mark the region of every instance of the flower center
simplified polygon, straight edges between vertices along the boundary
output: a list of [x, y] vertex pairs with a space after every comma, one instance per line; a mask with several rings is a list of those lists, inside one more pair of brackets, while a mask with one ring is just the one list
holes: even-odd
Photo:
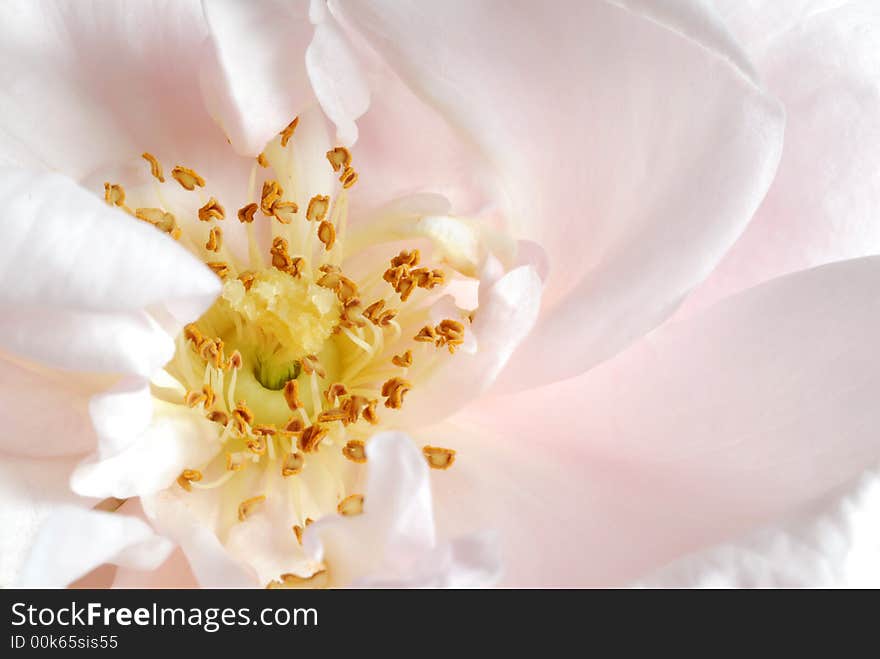
[[[430, 376], [437, 364], [464, 343], [468, 316], [432, 318], [431, 304], [448, 283], [444, 270], [423, 263], [419, 249], [395, 249], [378, 261], [349, 270], [345, 244], [349, 192], [358, 179], [349, 150], [339, 146], [325, 153], [336, 182], [328, 194], [296, 200], [298, 161], [289, 151], [298, 120], [294, 120], [258, 157], [251, 174], [249, 201], [235, 213], [247, 236], [248, 258], [238, 258], [224, 241], [225, 208], [215, 197], [203, 198], [204, 179], [194, 170], [176, 165], [170, 175], [187, 193], [201, 197], [192, 222], [178, 222], [185, 214], [166, 203], [132, 209], [126, 205], [126, 191], [118, 184], [105, 183], [105, 201], [179, 239], [208, 265], [223, 282], [222, 293], [209, 310], [180, 335], [175, 356], [165, 369], [186, 391], [176, 402], [212, 423], [221, 449], [214, 460], [184, 469], [176, 483], [186, 492], [227, 489], [236, 505], [217, 535], [228, 536], [231, 528], [276, 503], [287, 517], [286, 532], [301, 545], [302, 532], [311, 520], [334, 510], [346, 516], [360, 513], [364, 498], [355, 491], [361, 478], [357, 471], [367, 459], [365, 447], [376, 426], [394, 424], [393, 414], [404, 406], [407, 392]], [[443, 470], [453, 465], [455, 451], [426, 445], [422, 450], [430, 467]], [[160, 200], [164, 200], [159, 183], [167, 184], [159, 159], [145, 152]], [[258, 239], [259, 222], [269, 223], [269, 239]], [[259, 172], [267, 172], [258, 196], [256, 183]]]

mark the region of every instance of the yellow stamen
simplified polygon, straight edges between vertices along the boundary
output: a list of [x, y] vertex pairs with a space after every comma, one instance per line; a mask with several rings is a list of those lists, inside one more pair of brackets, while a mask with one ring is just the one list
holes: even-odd
[[267, 450], [267, 438], [263, 435], [258, 435], [248, 439], [246, 443], [249, 451], [254, 454], [261, 456], [266, 454]]
[[205, 183], [205, 180], [193, 170], [182, 166], [175, 166], [172, 170], [172, 176], [181, 186], [190, 191], [194, 190], [195, 187], [204, 187]]
[[338, 397], [347, 395], [347, 390], [344, 384], [336, 382], [330, 385], [324, 393], [324, 397], [328, 404], [332, 405], [336, 404]]
[[357, 395], [353, 395], [343, 401], [341, 407], [346, 413], [345, 425], [349, 425], [357, 422], [362, 409], [370, 403], [365, 397]]
[[259, 206], [255, 203], [250, 203], [238, 210], [237, 215], [238, 218], [241, 223], [252, 223], [254, 220], [254, 215]]
[[299, 416], [292, 416], [286, 423], [284, 427], [285, 431], [295, 434], [301, 433], [304, 429], [305, 425], [302, 418]]
[[214, 220], [223, 220], [225, 217], [225, 210], [214, 197], [211, 197], [207, 203], [198, 210], [198, 217], [200, 221], [207, 222]]
[[281, 224], [291, 224], [294, 214], [298, 212], [298, 206], [295, 202], [289, 201], [281, 201], [275, 203], [272, 208], [272, 214]]
[[397, 377], [393, 377], [384, 383], [381, 390], [381, 395], [387, 397], [385, 403], [385, 407], [393, 409], [401, 409], [405, 395], [412, 387], [412, 383], [403, 378]]
[[208, 383], [202, 387], [202, 392], [205, 396], [205, 400], [204, 405], [206, 409], [213, 407], [216, 398], [214, 392], [212, 388]]
[[395, 257], [390, 260], [391, 267], [396, 268], [403, 265], [414, 267], [420, 263], [420, 252], [417, 248], [410, 251], [403, 250]]
[[316, 424], [305, 429], [302, 434], [297, 443], [298, 448], [305, 453], [310, 453], [316, 451], [320, 443], [327, 434], [327, 430], [323, 427]]
[[323, 422], [342, 421], [348, 419], [348, 412], [339, 407], [323, 411], [318, 416], [318, 421]]
[[358, 175], [356, 171], [350, 167], [347, 167], [342, 174], [339, 179], [343, 183], [343, 188], [348, 189], [352, 187], [356, 183], [358, 179]]
[[230, 355], [228, 363], [228, 367], [236, 370], [242, 367], [243, 360], [241, 354], [237, 349]]
[[376, 411], [376, 407], [378, 404], [378, 400], [371, 400], [366, 407], [362, 411], [363, 418], [368, 421], [372, 425], [376, 425], [380, 422]]
[[164, 182], [165, 180], [163, 173], [162, 167], [157, 158], [149, 152], [144, 152], [142, 156], [150, 165], [151, 175], [156, 178], [160, 182]]
[[125, 207], [125, 190], [121, 185], [104, 182], [105, 197], [105, 201], [110, 205], [122, 207]]
[[301, 359], [302, 370], [308, 375], [310, 375], [314, 372], [322, 379], [326, 377], [326, 371], [322, 368], [315, 355], [307, 355]]
[[336, 238], [336, 232], [333, 224], [327, 221], [322, 221], [318, 230], [318, 239], [325, 245], [325, 249], [328, 251], [333, 248]]
[[244, 521], [250, 515], [254, 508], [256, 506], [266, 501], [266, 495], [259, 495], [248, 499], [240, 503], [238, 509], [238, 517], [239, 521]]
[[270, 249], [270, 253], [272, 257], [272, 266], [295, 277], [300, 277], [304, 267], [304, 260], [300, 257], [293, 258], [288, 254], [288, 241], [280, 236], [276, 236]]
[[194, 408], [205, 403], [208, 397], [201, 391], [189, 391], [185, 393], [184, 404], [191, 408]]
[[245, 271], [240, 273], [237, 280], [241, 281], [246, 291], [250, 290], [256, 278], [256, 273], [252, 271]]
[[289, 589], [312, 588], [326, 588], [329, 584], [329, 577], [325, 569], [321, 569], [309, 577], [301, 577], [297, 575], [288, 573], [282, 574], [279, 580], [273, 580], [265, 587], [268, 589]]
[[155, 226], [161, 230], [169, 234], [175, 239], [179, 239], [181, 234], [181, 230], [177, 224], [176, 219], [174, 215], [158, 208], [137, 208], [134, 213], [137, 218]]
[[226, 279], [230, 273], [230, 269], [227, 263], [223, 262], [207, 262], [206, 264], [216, 275], [222, 279]]
[[180, 475], [177, 480], [178, 485], [186, 491], [191, 492], [192, 490], [191, 483], [201, 481], [203, 476], [200, 471], [191, 469], [185, 469]]
[[281, 473], [283, 477], [289, 477], [301, 473], [305, 463], [304, 457], [298, 453], [289, 453], [282, 464]]
[[232, 472], [238, 472], [244, 469], [247, 463], [244, 455], [240, 453], [226, 453], [226, 470]]
[[347, 516], [355, 516], [360, 514], [363, 512], [364, 500], [364, 496], [359, 494], [352, 494], [340, 501], [337, 507], [337, 510], [340, 515]]
[[207, 419], [220, 425], [225, 427], [229, 421], [229, 416], [226, 412], [219, 410], [211, 410], [207, 415]]
[[237, 431], [241, 434], [245, 434], [254, 420], [254, 414], [243, 401], [239, 401], [232, 413], [233, 420]]
[[306, 213], [306, 217], [308, 221], [321, 221], [325, 219], [329, 208], [329, 196], [315, 195], [310, 201]]
[[456, 451], [445, 448], [430, 446], [424, 446], [422, 450], [423, 454], [427, 461], [430, 467], [434, 469], [445, 470], [452, 466], [455, 460]]
[[399, 355], [394, 355], [391, 360], [394, 365], [405, 368], [412, 366], [413, 360], [412, 350], [406, 350], [403, 354]]
[[347, 148], [340, 146], [338, 146], [326, 153], [326, 156], [332, 167], [334, 172], [338, 172], [350, 166], [352, 159], [351, 154]]
[[198, 346], [206, 339], [195, 324], [191, 323], [184, 327], [184, 338]]
[[414, 338], [415, 341], [420, 342], [435, 343], [437, 340], [437, 334], [434, 328], [426, 325], [422, 328]]
[[297, 127], [299, 119], [298, 117], [295, 117], [292, 122], [279, 133], [281, 136], [281, 146], [286, 147], [290, 139], [293, 135]]
[[463, 324], [457, 321], [449, 319], [445, 319], [435, 327], [435, 331], [438, 336], [435, 344], [439, 347], [446, 345], [451, 353], [454, 353], [455, 347], [464, 343], [464, 328]]
[[291, 411], [295, 411], [302, 407], [302, 403], [299, 397], [299, 385], [297, 380], [290, 380], [283, 386], [283, 395], [287, 404]]
[[222, 230], [218, 227], [212, 227], [210, 230], [208, 239], [205, 246], [206, 249], [215, 253], [220, 251], [222, 247]]
[[283, 189], [277, 181], [273, 180], [266, 180], [263, 184], [261, 195], [260, 208], [263, 213], [267, 216], [273, 216], [273, 207], [277, 201], [280, 201], [283, 195]]
[[365, 443], [360, 440], [349, 440], [342, 450], [343, 455], [348, 459], [356, 463], [364, 463], [368, 460], [365, 451]]

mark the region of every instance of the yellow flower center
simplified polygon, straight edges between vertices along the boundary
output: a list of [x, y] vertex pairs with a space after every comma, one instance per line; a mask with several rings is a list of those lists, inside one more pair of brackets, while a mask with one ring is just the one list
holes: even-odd
[[[279, 497], [291, 513], [285, 522], [292, 541], [301, 543], [303, 530], [313, 519], [331, 512], [353, 516], [361, 511], [364, 497], [355, 490], [366, 458], [365, 446], [379, 425], [394, 425], [393, 414], [404, 406], [408, 391], [429, 377], [439, 361], [464, 344], [468, 315], [431, 321], [431, 303], [447, 284], [447, 273], [437, 266], [424, 264], [419, 249], [391, 249], [371, 267], [359, 263], [356, 277], [342, 268], [352, 255], [345, 252], [349, 194], [358, 179], [349, 150], [338, 146], [325, 154], [338, 182], [331, 194], [296, 200], [297, 180], [289, 151], [295, 144], [296, 119], [261, 153], [252, 169], [250, 199], [229, 218], [220, 200], [201, 196], [207, 182], [193, 169], [175, 165], [167, 183], [159, 160], [150, 153], [142, 154], [156, 183], [158, 200], [165, 199], [158, 184], [181, 187], [201, 200], [192, 222], [180, 222], [181, 212], [164, 203], [133, 209], [126, 205], [126, 192], [120, 184], [105, 183], [105, 200], [174, 237], [201, 258], [223, 280], [222, 292], [211, 308], [179, 336], [177, 353], [165, 369], [186, 391], [177, 402], [212, 423], [222, 450], [208, 464], [188, 465], [176, 482], [185, 492], [226, 488], [234, 505], [224, 519], [225, 528], [243, 522]], [[237, 219], [244, 227], [248, 242], [248, 258], [236, 257], [224, 240], [223, 224]], [[426, 445], [422, 450], [430, 467], [443, 470], [454, 464], [454, 450]], [[269, 238], [258, 238], [259, 221], [269, 223]], [[252, 478], [255, 469], [284, 485], [273, 487], [265, 477]], [[258, 174], [266, 173], [258, 188]]]

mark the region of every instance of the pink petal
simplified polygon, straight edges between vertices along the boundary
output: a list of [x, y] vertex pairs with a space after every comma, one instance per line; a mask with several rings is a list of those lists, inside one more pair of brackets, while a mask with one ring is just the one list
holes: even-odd
[[353, 517], [334, 516], [322, 519], [307, 529], [304, 540], [305, 550], [326, 564], [330, 578], [335, 585], [375, 587], [463, 587], [492, 584], [498, 576], [498, 558], [493, 538], [484, 534], [461, 537], [449, 543], [436, 543], [428, 466], [410, 438], [402, 433], [384, 432], [373, 437], [367, 447], [369, 467], [364, 497], [364, 513]]
[[[507, 581], [519, 585], [621, 584], [684, 554], [726, 539], [771, 520], [842, 485], [880, 458], [877, 396], [880, 391], [880, 355], [873, 349], [880, 324], [880, 300], [876, 293], [880, 256], [834, 264], [772, 281], [719, 304], [691, 320], [669, 324], [612, 361], [579, 378], [480, 405], [458, 419], [460, 440], [447, 431], [442, 441], [460, 451], [453, 469], [435, 476], [438, 524], [454, 533], [492, 521], [505, 533]], [[475, 514], [483, 506], [485, 518]]]
[[[780, 153], [783, 121], [780, 107], [750, 80], [735, 63], [743, 58], [714, 49], [726, 44], [712, 21], [684, 20], [685, 12], [659, 11], [648, 17], [610, 2], [558, 2], [536, 10], [532, 3], [459, 2], [433, 3], [365, 0], [331, 4], [418, 94], [443, 111], [452, 125], [469, 136], [494, 169], [508, 221], [519, 237], [534, 240], [547, 249], [551, 264], [544, 318], [508, 370], [508, 384], [536, 383], [573, 375], [610, 356], [669, 316], [685, 294], [706, 276], [743, 229], [771, 182]], [[658, 21], [668, 14], [675, 18], [668, 26]]]
[[364, 494], [364, 513], [354, 517], [330, 516], [307, 528], [304, 543], [306, 550], [328, 565], [334, 581], [341, 585], [350, 584], [357, 579], [387, 570], [404, 570], [424, 553], [431, 551], [435, 542], [430, 487], [425, 461], [407, 436], [400, 433], [385, 432], [374, 436], [367, 447], [369, 467]]
[[96, 313], [40, 309], [11, 312], [0, 319], [0, 346], [17, 356], [48, 366], [66, 370], [99, 373], [128, 373], [146, 376], [160, 368], [174, 356], [174, 340], [145, 313]]
[[189, 509], [187, 502], [168, 490], [154, 495], [142, 498], [143, 507], [148, 518], [158, 531], [178, 544], [186, 556], [192, 571], [201, 587], [253, 587], [259, 584], [256, 575], [249, 567], [233, 558], [226, 550], [212, 529], [205, 525], [198, 514]]
[[24, 170], [4, 169], [0, 171], [0, 199], [11, 221], [0, 223], [0, 281], [7, 282], [0, 292], [0, 305], [101, 312], [137, 311], [151, 305], [166, 304], [180, 322], [189, 322], [205, 311], [219, 292], [220, 286], [216, 276], [182, 247], [160, 231], [105, 204], [65, 177], [55, 174], [38, 174]]
[[0, 149], [9, 163], [60, 171], [79, 179], [105, 167], [127, 161], [139, 162], [142, 151], [149, 150], [165, 161], [167, 172], [176, 159], [194, 158], [199, 162], [211, 162], [211, 155], [228, 150], [223, 134], [204, 109], [198, 82], [200, 46], [208, 35], [200, 3], [196, 0], [164, 0], [130, 3], [84, 3], [73, 0], [14, 0], [6, 4], [0, 32], [0, 121], [5, 129], [0, 137]]
[[207, 101], [236, 150], [247, 155], [255, 155], [261, 152], [267, 143], [297, 115], [314, 102], [305, 66], [305, 51], [313, 34], [313, 27], [309, 20], [307, 3], [264, 0], [243, 3], [235, 0], [205, 0], [204, 5], [205, 17], [210, 28], [211, 44], [205, 54], [202, 73], [204, 82], [209, 85]]
[[[117, 568], [111, 580], [112, 588], [190, 588], [199, 587], [183, 551], [178, 548], [173, 550], [164, 562], [156, 568], [151, 570], [144, 570], [128, 567], [121, 567]], [[117, 512], [135, 517], [144, 521], [149, 522], [138, 499], [129, 499]]]
[[148, 427], [153, 418], [153, 402], [150, 384], [147, 380], [132, 377], [123, 379], [112, 388], [93, 396], [89, 401], [89, 415], [96, 434], [100, 438], [99, 453], [102, 457], [109, 457], [125, 449], [134, 437], [138, 435]]
[[[84, 496], [125, 498], [152, 494], [170, 486], [185, 468], [200, 468], [220, 450], [212, 424], [192, 410], [155, 400], [155, 412], [150, 424], [141, 430], [134, 419], [129, 429], [122, 424], [122, 435], [101, 435], [98, 451], [81, 462], [71, 476], [71, 486], [74, 491]], [[119, 412], [132, 408], [130, 397], [116, 395], [112, 404]], [[109, 424], [109, 411], [105, 411], [98, 428]]]
[[777, 178], [750, 226], [710, 279], [697, 290], [682, 312], [692, 312], [730, 294], [782, 274], [839, 260], [874, 254], [880, 252], [880, 224], [877, 220], [877, 209], [880, 204], [880, 148], [880, 79], [876, 73], [880, 68], [880, 7], [873, 1], [824, 3], [727, 0], [717, 3], [756, 64], [767, 87], [785, 104], [787, 119], [785, 145]]
[[202, 73], [207, 102], [229, 136], [236, 150], [247, 155], [255, 155], [296, 116], [318, 102], [327, 117], [338, 126], [337, 138], [344, 144], [351, 145], [358, 137], [354, 122], [369, 106], [369, 90], [354, 53], [332, 17], [320, 1], [291, 3], [268, 0], [244, 3], [231, 0], [209, 0], [204, 3], [205, 13], [211, 32], [211, 46], [206, 53]]
[[113, 563], [144, 570], [153, 569], [161, 565], [172, 550], [171, 542], [157, 535], [143, 521], [124, 515], [85, 509], [71, 505], [60, 507], [52, 511], [41, 524], [16, 581], [18, 587], [55, 587], [66, 586], [102, 563]]
[[355, 586], [370, 588], [466, 588], [489, 587], [497, 583], [501, 575], [501, 567], [499, 561], [499, 549], [495, 535], [490, 533], [473, 533], [439, 545], [435, 550], [427, 554], [407, 573], [390, 576], [386, 575], [369, 576], [356, 581]]
[[337, 142], [350, 147], [358, 140], [358, 130], [354, 120], [361, 116], [369, 107], [370, 95], [366, 80], [356, 58], [343, 33], [329, 16], [325, 15], [322, 21], [314, 27], [314, 36], [305, 53], [305, 62], [312, 88], [325, 114], [337, 127]]
[[[438, 110], [423, 101], [382, 62], [369, 61], [371, 92], [370, 109], [358, 121], [359, 138], [351, 152], [360, 176], [354, 194], [350, 195], [351, 219], [359, 223], [373, 210], [382, 206], [390, 200], [419, 193], [438, 193], [449, 200], [458, 214], [478, 214], [486, 205], [493, 188], [486, 159], [469, 137], [450, 126]], [[450, 212], [448, 208], [429, 211], [437, 214]]]
[[880, 511], [880, 476], [875, 470], [868, 472], [853, 483], [777, 523], [729, 543], [683, 558], [642, 581], [641, 585], [653, 587], [695, 587], [714, 588], [725, 587], [792, 588], [796, 587], [873, 588], [880, 586], [880, 528], [876, 522]]
[[74, 505], [89, 506], [96, 501], [82, 499], [73, 494], [68, 486], [69, 475], [78, 458], [70, 457], [38, 460], [1, 455], [0, 460], [0, 525], [3, 529], [0, 539], [0, 586], [7, 587], [19, 582], [23, 567], [29, 559], [29, 553], [44, 521], [56, 510]]
[[88, 414], [89, 388], [78, 383], [68, 375], [56, 372], [39, 372], [16, 363], [0, 358], [0, 418], [4, 419], [4, 431], [0, 436], [0, 453], [24, 457], [50, 457], [80, 455], [92, 449], [97, 441]]
[[112, 588], [195, 588], [199, 585], [194, 576], [185, 555], [179, 548], [172, 552], [167, 560], [155, 570], [148, 571], [125, 568], [118, 568], [112, 584]]
[[493, 281], [484, 273], [479, 292], [479, 306], [473, 321], [466, 329], [468, 340], [475, 341], [475, 350], [467, 351], [464, 346], [454, 356], [444, 355], [442, 365], [409, 394], [405, 405], [394, 421], [405, 426], [417, 428], [428, 419], [438, 421], [480, 397], [491, 385], [516, 349], [534, 326], [540, 307], [542, 284], [534, 266], [523, 264]]

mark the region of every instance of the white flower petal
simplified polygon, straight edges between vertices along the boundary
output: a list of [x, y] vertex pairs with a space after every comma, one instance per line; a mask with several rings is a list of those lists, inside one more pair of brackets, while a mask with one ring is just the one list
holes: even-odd
[[47, 457], [80, 455], [94, 448], [97, 440], [88, 415], [88, 397], [91, 392], [68, 376], [54, 372], [41, 373], [10, 361], [0, 358], [0, 418], [4, 419], [4, 431], [0, 437], [0, 454], [31, 457]]
[[406, 434], [384, 431], [374, 436], [366, 446], [369, 463], [363, 514], [351, 517], [336, 516], [320, 520], [306, 529], [304, 547], [318, 561], [324, 561], [333, 584], [379, 586], [482, 585], [497, 572], [497, 559], [490, 539], [479, 537], [458, 540], [453, 545], [437, 544], [435, 539], [428, 468], [423, 457]]
[[826, 1], [792, 0], [782, 3], [772, 0], [715, 0], [717, 6], [755, 63], [768, 89], [785, 104], [787, 119], [785, 145], [779, 170], [769, 193], [746, 231], [706, 283], [691, 296], [682, 312], [692, 312], [738, 291], [783, 274], [831, 262], [880, 253], [880, 224], [877, 220], [877, 209], [880, 205], [880, 99], [880, 6], [872, 0]]
[[735, 62], [743, 60], [717, 48], [732, 46], [713, 19], [701, 20], [700, 4], [681, 5], [681, 11], [646, 10], [646, 3], [554, 2], [537, 11], [528, 3], [503, 7], [488, 1], [434, 3], [362, 0], [330, 5], [379, 52], [404, 81], [447, 116], [449, 123], [476, 143], [496, 174], [500, 203], [513, 231], [542, 245], [551, 259], [545, 315], [507, 370], [508, 385], [535, 384], [574, 375], [612, 355], [668, 317], [690, 289], [706, 277], [746, 225], [772, 180], [781, 150], [783, 118], [780, 106], [759, 89]]
[[[880, 256], [833, 264], [774, 280], [723, 302], [687, 321], [668, 324], [613, 360], [581, 377], [513, 396], [483, 401], [455, 419], [460, 430], [443, 434], [443, 445], [459, 450], [454, 467], [433, 479], [439, 528], [449, 533], [490, 523], [503, 533], [507, 581], [516, 585], [608, 585], [629, 582], [685, 554], [759, 527], [847, 483], [880, 460], [880, 406], [880, 353], [875, 349], [880, 323]], [[432, 443], [432, 436], [422, 431], [420, 439]]]
[[172, 552], [168, 559], [160, 566], [153, 570], [147, 571], [121, 567], [117, 569], [112, 584], [113, 589], [144, 588], [197, 588], [198, 584], [194, 576], [184, 553], [178, 548]]
[[[513, 353], [534, 326], [538, 316], [542, 291], [542, 283], [534, 267], [527, 265], [518, 267], [493, 281], [496, 274], [486, 275], [497, 265], [500, 274], [500, 266], [491, 257], [484, 270], [479, 292], [480, 304], [473, 321], [465, 330], [469, 340], [475, 340], [475, 349], [458, 351], [443, 362], [442, 366], [407, 395], [406, 403], [395, 419], [399, 423], [414, 427], [425, 424], [425, 418], [435, 422], [475, 400], [491, 386]], [[442, 298], [439, 304], [448, 304]]]
[[370, 109], [357, 121], [359, 134], [358, 141], [352, 150], [353, 159], [360, 174], [355, 194], [350, 195], [351, 217], [357, 225], [366, 224], [372, 211], [387, 204], [388, 200], [406, 196], [434, 194], [448, 200], [445, 208], [427, 209], [424, 214], [447, 214], [474, 215], [486, 209], [494, 189], [486, 159], [469, 137], [448, 124], [442, 114], [421, 99], [383, 63], [374, 56], [366, 61], [371, 89]]
[[254, 571], [246, 565], [233, 558], [226, 550], [211, 528], [205, 525], [198, 515], [188, 508], [186, 501], [172, 491], [165, 491], [151, 496], [143, 497], [142, 501], [145, 513], [152, 523], [162, 534], [176, 542], [186, 555], [192, 571], [201, 587], [243, 588], [256, 586], [259, 582]]
[[4, 19], [0, 27], [0, 150], [9, 164], [60, 171], [80, 180], [97, 170], [129, 160], [146, 167], [139, 155], [146, 149], [168, 159], [199, 156], [200, 160], [217, 147], [226, 147], [225, 140], [204, 109], [197, 81], [199, 46], [208, 35], [199, 0], [158, 0], [132, 3], [82, 2], [75, 0], [11, 0], [4, 3]]
[[18, 587], [64, 587], [103, 563], [113, 563], [139, 569], [155, 569], [166, 559], [173, 547], [169, 541], [155, 534], [151, 528], [142, 521], [125, 515], [85, 509], [71, 505], [56, 508], [43, 520], [16, 581]]
[[0, 346], [16, 355], [44, 365], [65, 370], [99, 373], [125, 373], [147, 376], [167, 363], [174, 355], [174, 341], [151, 317], [141, 312], [115, 313], [66, 311], [62, 309], [20, 309], [4, 314], [0, 320]]
[[[80, 463], [71, 477], [71, 486], [74, 491], [85, 496], [125, 498], [155, 493], [171, 485], [185, 468], [200, 468], [221, 450], [214, 425], [202, 417], [194, 410], [156, 400], [154, 404], [154, 416], [148, 427], [139, 432], [137, 427], [143, 419], [135, 418], [131, 433], [100, 437], [99, 452]], [[132, 402], [130, 398], [117, 395], [107, 402], [118, 410], [128, 406]], [[101, 420], [104, 427], [112, 424], [105, 415]], [[114, 431], [120, 430], [115, 423]]]
[[324, 19], [315, 26], [314, 36], [305, 53], [306, 68], [314, 92], [325, 114], [337, 127], [337, 142], [350, 147], [357, 141], [358, 130], [354, 120], [361, 116], [369, 108], [370, 94], [366, 80], [354, 53], [334, 20], [325, 14]]
[[250, 566], [257, 573], [258, 585], [265, 586], [285, 573], [298, 574], [305, 577], [311, 576], [318, 568], [318, 564], [306, 557], [293, 532], [289, 520], [297, 518], [292, 515], [277, 515], [278, 511], [271, 508], [278, 506], [278, 499], [285, 499], [280, 493], [270, 497], [261, 505], [261, 509], [255, 512], [242, 522], [233, 525], [230, 529], [224, 545], [231, 556]]
[[280, 0], [263, 0], [252, 2], [240, 2], [236, 0], [204, 0], [205, 16], [210, 27], [212, 47], [203, 63], [202, 76], [210, 92], [206, 99], [211, 111], [215, 115], [237, 151], [246, 155], [255, 155], [261, 152], [267, 143], [295, 117], [316, 102], [306, 69], [306, 50], [313, 36], [314, 27], [309, 19], [309, 1], [284, 2]]
[[322, 519], [307, 528], [304, 539], [305, 550], [327, 565], [334, 583], [349, 584], [362, 577], [386, 572], [403, 573], [434, 547], [435, 541], [428, 468], [423, 458], [407, 436], [401, 433], [385, 432], [374, 435], [367, 446], [369, 466], [365, 491], [364, 513], [348, 518], [337, 516]]
[[781, 522], [752, 533], [740, 539], [681, 559], [648, 578], [640, 581], [640, 585], [651, 587], [760, 588], [829, 587], [880, 588], [880, 526], [877, 522], [880, 511], [880, 474], [872, 470], [843, 490], [812, 504]]
[[100, 439], [98, 447], [98, 455], [102, 458], [108, 458], [127, 448], [133, 438], [145, 430], [152, 420], [153, 412], [153, 403], [149, 382], [142, 378], [128, 378], [122, 380], [114, 387], [92, 397], [89, 402], [89, 414], [96, 433]]
[[164, 303], [181, 323], [189, 322], [205, 311], [220, 291], [219, 280], [212, 272], [166, 234], [107, 205], [65, 177], [55, 174], [41, 174], [15, 169], [2, 169], [0, 173], [0, 199], [10, 220], [0, 224], [0, 281], [5, 283], [0, 292], [0, 305], [102, 312], [136, 311]]
[[464, 536], [442, 544], [431, 553], [426, 555], [410, 573], [405, 575], [364, 577], [353, 584], [358, 587], [375, 588], [462, 588], [491, 587], [497, 583], [502, 573], [499, 557], [500, 552], [495, 534], [483, 532]]
[[0, 526], [4, 530], [0, 537], [0, 587], [9, 587], [16, 583], [22, 567], [28, 559], [28, 554], [41, 525], [55, 509], [76, 504], [89, 507], [95, 501], [78, 498], [68, 487], [69, 475], [78, 458], [30, 459], [3, 456], [0, 460]]

